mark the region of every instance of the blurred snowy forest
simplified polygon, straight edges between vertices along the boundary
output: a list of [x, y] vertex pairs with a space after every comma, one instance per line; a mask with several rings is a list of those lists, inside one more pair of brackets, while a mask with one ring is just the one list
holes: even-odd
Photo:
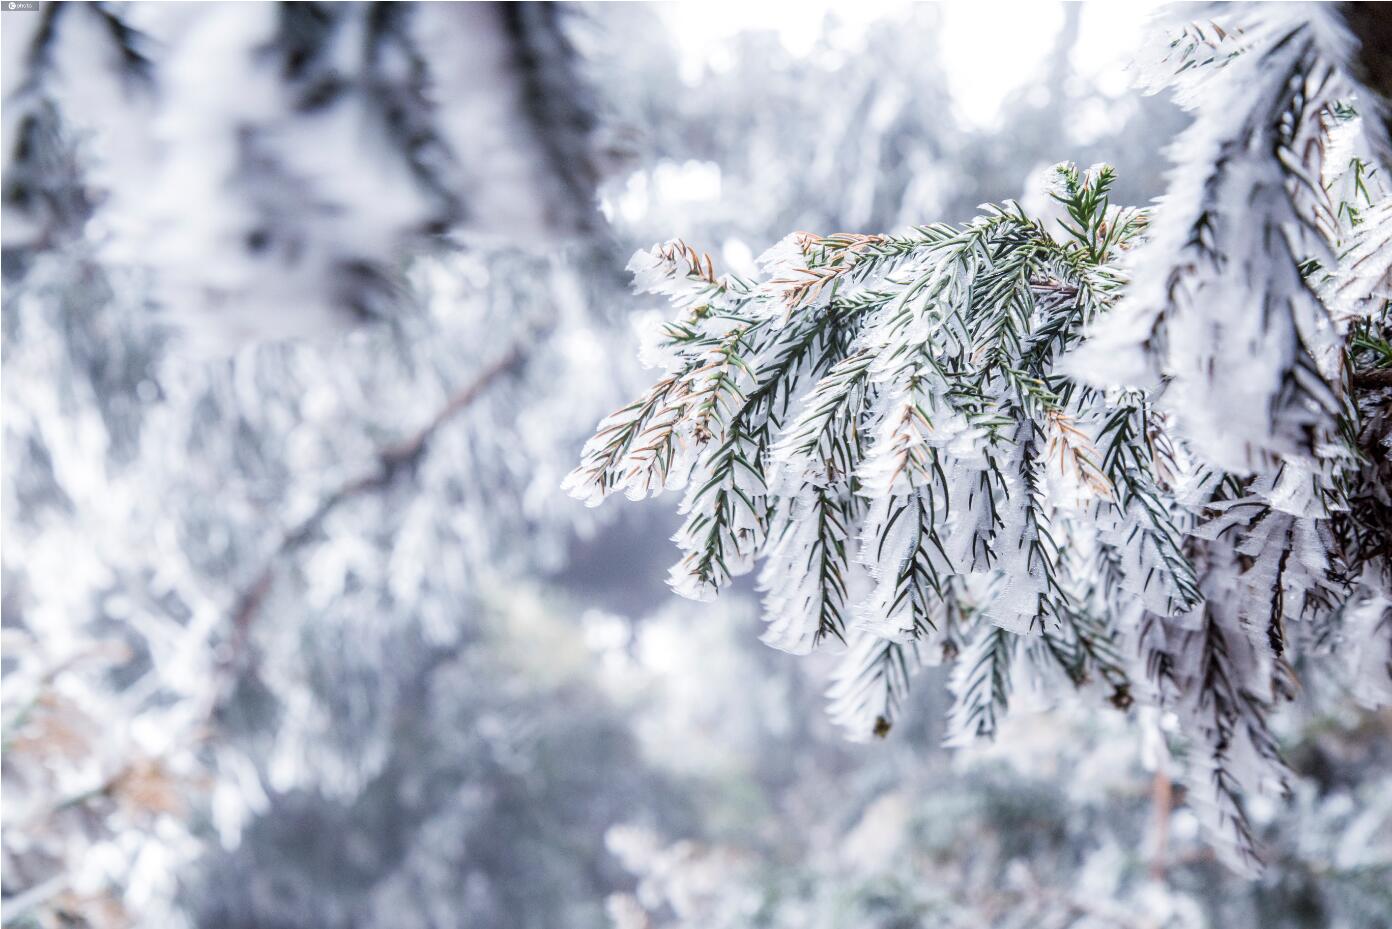
[[1072, 705], [1015, 706], [995, 743], [943, 749], [946, 673], [930, 668], [888, 739], [852, 744], [824, 718], [829, 658], [798, 659], [763, 646], [753, 583], [713, 604], [677, 600], [665, 585], [675, 500], [588, 510], [559, 490], [597, 420], [643, 388], [638, 338], [667, 308], [631, 292], [624, 267], [633, 251], [681, 234], [739, 274], [789, 231], [867, 233], [972, 217], [982, 201], [1040, 202], [1045, 169], [1059, 161], [1116, 166], [1115, 202], [1142, 205], [1164, 191], [1168, 145], [1189, 120], [1169, 97], [1133, 90], [1124, 65], [1147, 33], [1140, 13], [1115, 6], [784, 8], [777, 16], [687, 5], [132, 4], [4, 13], [3, 926], [348, 929], [352, 927], [837, 927], [1392, 928], [1392, 716], [1360, 709], [1317, 677], [1272, 723], [1294, 775], [1290, 800], [1252, 804], [1269, 867], [1249, 880], [1218, 863], [1166, 767], [1159, 719]]

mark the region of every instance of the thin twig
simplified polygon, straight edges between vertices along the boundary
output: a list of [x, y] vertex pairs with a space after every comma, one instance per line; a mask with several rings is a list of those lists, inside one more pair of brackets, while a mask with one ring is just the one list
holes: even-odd
[[424, 426], [403, 440], [386, 446], [379, 451], [371, 469], [347, 481], [322, 499], [309, 515], [286, 532], [253, 580], [239, 596], [233, 614], [233, 639], [230, 654], [223, 664], [232, 666], [242, 658], [254, 619], [271, 591], [276, 567], [281, 557], [298, 549], [311, 539], [326, 518], [343, 503], [364, 493], [382, 489], [390, 485], [398, 475], [418, 464], [432, 439], [444, 425], [475, 402], [489, 387], [521, 364], [525, 358], [525, 343], [519, 341], [505, 354], [482, 371], [470, 382], [455, 392]]
[[[385, 447], [377, 454], [375, 468], [345, 483], [324, 498], [309, 516], [287, 531], [259, 573], [238, 598], [233, 615], [232, 643], [228, 656], [219, 662], [223, 676], [211, 699], [209, 718], [222, 706], [239, 674], [252, 624], [271, 591], [277, 559], [305, 545], [325, 518], [337, 507], [358, 494], [387, 487], [402, 470], [418, 464], [435, 434], [453, 418], [466, 409], [495, 382], [518, 366], [525, 360], [525, 342], [520, 342], [461, 389], [455, 392], [425, 425], [405, 439]], [[29, 826], [42, 822], [63, 811], [109, 795], [130, 775], [137, 762], [131, 759], [98, 784], [64, 798], [36, 815]], [[6, 903], [5, 925], [10, 922], [10, 909], [21, 912], [31, 909], [67, 885], [50, 880]], [[68, 661], [45, 676], [46, 681], [72, 661]]]

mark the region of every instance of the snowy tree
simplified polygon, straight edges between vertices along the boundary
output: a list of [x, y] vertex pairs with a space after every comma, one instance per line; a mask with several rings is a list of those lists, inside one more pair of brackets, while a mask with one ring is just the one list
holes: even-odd
[[[1179, 112], [1163, 97], [1107, 99], [1069, 71], [1089, 13], [1068, 15], [1039, 83], [1005, 103], [1010, 138], [959, 119], [935, 46], [938, 11], [923, 6], [870, 28], [856, 50], [832, 16], [810, 55], [794, 55], [773, 35], [743, 35], [692, 84], [650, 9], [437, 4], [157, 5], [61, 4], [5, 19], [4, 925], [8, 926], [602, 925], [604, 899], [637, 925], [886, 924], [918, 918], [1093, 925], [1122, 912], [1171, 915], [1169, 925], [1375, 926], [1388, 870], [1385, 735], [1378, 718], [1343, 712], [1341, 686], [1381, 700], [1385, 616], [1386, 429], [1381, 163], [1361, 134], [1378, 60], [1340, 51], [1358, 88], [1337, 91], [1320, 170], [1332, 211], [1330, 254], [1299, 266], [1337, 322], [1328, 386], [1341, 401], [1333, 439], [1311, 452], [1330, 516], [1286, 512], [1259, 452], [1250, 473], [1217, 464], [1185, 415], [1203, 384], [1176, 385], [1165, 345], [1144, 346], [1160, 384], [1127, 373], [1095, 385], [1072, 361], [1131, 312], [1167, 210], [1119, 210], [1155, 192], [1154, 164]], [[675, 227], [718, 247], [715, 261], [677, 242], [639, 256], [639, 276], [682, 307], [644, 356], [669, 367], [671, 383], [618, 465], [572, 480], [652, 490], [693, 476], [682, 585], [710, 589], [763, 555], [771, 641], [793, 652], [846, 638], [798, 662], [744, 634], [743, 590], [727, 612], [673, 601], [654, 616], [635, 564], [650, 557], [661, 508], [588, 511], [557, 493], [591, 422], [646, 384], [629, 344], [654, 313], [618, 286], [619, 256]], [[1243, 793], [1250, 831], [1279, 865], [1251, 884], [1212, 866], [1186, 806], [1169, 809], [1169, 774], [1246, 770], [1250, 727], [1218, 750], [1235, 705], [1283, 748], [1294, 813]], [[1162, 50], [1204, 89], [1269, 39], [1258, 22]], [[1304, 687], [1293, 711], [1272, 716], [1243, 676], [1218, 704], [1189, 703], [1206, 668], [1272, 676], [1289, 661]], [[1061, 157], [1120, 169], [1049, 172], [1054, 193], [1002, 204], [971, 224], [868, 234], [919, 216], [961, 215]], [[1119, 714], [1023, 716], [1037, 700], [1063, 702], [1061, 680], [1133, 711], [1147, 738], [1137, 747]], [[1203, 597], [1243, 613], [1215, 615], [1226, 665], [1177, 604]], [[792, 237], [757, 272], [747, 248], [792, 228], [849, 228], [855, 235]], [[834, 713], [865, 746], [805, 706], [835, 661]], [[1280, 656], [1268, 656], [1269, 578], [1283, 579]], [[623, 592], [625, 616], [598, 615], [584, 592]], [[1192, 306], [1163, 311], [1177, 331], [1203, 325]], [[931, 532], [946, 551], [895, 560]], [[867, 528], [886, 539], [870, 565]], [[618, 159], [633, 170], [594, 185]]]
[[[392, 689], [420, 673], [401, 640], [446, 652], [466, 647], [478, 600], [510, 573], [543, 571], [557, 561], [582, 508], [556, 507], [553, 493], [585, 422], [617, 397], [608, 380], [574, 389], [616, 334], [584, 309], [610, 293], [604, 283], [581, 284], [570, 265], [506, 255], [434, 258], [414, 269], [411, 305], [394, 324], [319, 345], [262, 345], [210, 366], [169, 350], [152, 325], [140, 280], [112, 279], [66, 254], [36, 257], [24, 281], [7, 292], [5, 355], [9, 476], [5, 488], [5, 815], [6, 865], [7, 896], [41, 886], [49, 896], [22, 900], [71, 914], [104, 908], [114, 892], [121, 907], [155, 920], [179, 870], [209, 837], [171, 837], [206, 814], [212, 840], [234, 844], [268, 785], [283, 793], [325, 782], [343, 792], [391, 761]], [[154, 765], [181, 800], [145, 821], [112, 802], [129, 773]], [[551, 391], [556, 366], [573, 370], [560, 394]], [[498, 338], [481, 343], [472, 335], [486, 325]]]
[[[187, 925], [199, 914], [178, 899], [180, 877], [211, 847], [236, 844], [268, 802], [322, 789], [347, 794], [393, 768], [397, 703], [382, 697], [441, 654], [473, 653], [469, 619], [496, 576], [555, 564], [580, 511], [550, 500], [583, 423], [616, 398], [612, 383], [583, 375], [622, 333], [608, 314], [615, 293], [606, 275], [585, 273], [573, 255], [601, 254], [585, 85], [574, 80], [558, 9], [493, 5], [424, 7], [333, 4], [196, 7], [56, 4], [6, 20], [5, 433], [4, 924]], [[521, 240], [547, 242], [547, 254], [521, 251]], [[190, 341], [212, 344], [216, 358], [188, 351]], [[312, 341], [268, 344], [290, 334]]]
[[677, 239], [633, 257], [636, 288], [670, 298], [678, 317], [654, 333], [648, 356], [665, 373], [640, 399], [604, 420], [565, 486], [592, 505], [618, 489], [634, 498], [685, 487], [673, 589], [707, 600], [761, 560], [768, 644], [797, 654], [832, 640], [848, 646], [831, 693], [833, 713], [858, 735], [886, 735], [915, 671], [952, 661], [951, 742], [994, 737], [1017, 687], [1085, 686], [1121, 709], [1140, 702], [1178, 717], [1190, 797], [1226, 862], [1248, 871], [1260, 863], [1246, 808], [1257, 794], [1284, 794], [1289, 776], [1268, 717], [1297, 688], [1296, 661], [1311, 674], [1339, 673], [1313, 658], [1332, 653], [1360, 701], [1385, 706], [1392, 680], [1386, 500], [1389, 216], [1380, 158], [1387, 145], [1382, 98], [1359, 79], [1370, 59], [1338, 10], [1228, 5], [1166, 37], [1157, 56], [1196, 118], [1174, 149], [1178, 163], [1166, 199], [1152, 211], [1111, 205], [1112, 169], [1060, 165], [1053, 174], [1053, 215], [1033, 216], [1009, 201], [964, 225], [921, 225], [893, 235], [793, 233], [762, 256], [758, 278], [718, 273], [711, 258]]
[[[614, 926], [864, 926], [879, 929], [918, 924], [1216, 929], [1222, 926], [1385, 929], [1392, 924], [1392, 846], [1388, 843], [1387, 715], [1337, 710], [1338, 682], [1320, 678], [1273, 723], [1294, 772], [1288, 804], [1255, 803], [1251, 815], [1271, 865], [1254, 881], [1219, 863], [1172, 773], [1178, 770], [1162, 744], [1177, 722], [1146, 708], [1140, 717], [1156, 721], [1135, 739], [1133, 721], [1118, 713], [1096, 713], [1085, 694], [1018, 693], [997, 740], [946, 752], [936, 745], [946, 723], [936, 712], [942, 669], [925, 669], [912, 696], [915, 712], [895, 725], [896, 738], [852, 744], [808, 704], [833, 654], [796, 659], [759, 645], [747, 634], [758, 608], [736, 591], [722, 610], [673, 598], [658, 614], [633, 625], [632, 661], [615, 689], [632, 692], [645, 753], [686, 776], [699, 772], [719, 787], [699, 792], [705, 828], [665, 832], [640, 816], [616, 825], [607, 838], [612, 852], [639, 880], [609, 902]], [[680, 660], [698, 653], [699, 665]]]
[[[1093, 716], [1075, 709], [1012, 719], [998, 744], [953, 760], [908, 756], [883, 765], [877, 778], [853, 777], [819, 785], [822, 800], [833, 791], [844, 814], [833, 825], [803, 830], [808, 817], [786, 816], [779, 821], [804, 841], [793, 860], [761, 853], [760, 836], [740, 833], [676, 840], [638, 822], [612, 829], [607, 840], [617, 857], [640, 879], [632, 892], [614, 895], [608, 904], [614, 929], [709, 927], [892, 927], [908, 925], [1022, 927], [1044, 925], [1072, 929], [1210, 929], [1222, 926], [1385, 928], [1392, 923], [1387, 877], [1392, 871], [1385, 834], [1392, 813], [1385, 798], [1385, 760], [1374, 760], [1355, 791], [1338, 790], [1333, 766], [1322, 777], [1299, 780], [1288, 808], [1260, 829], [1273, 863], [1262, 881], [1246, 880], [1213, 861], [1187, 809], [1170, 812], [1170, 782], [1140, 776], [1140, 752], [1117, 717]], [[1359, 740], [1356, 731], [1311, 720], [1290, 741], [1295, 751], [1345, 750]]]
[[554, 246], [599, 232], [592, 200], [598, 165], [592, 105], [573, 71], [571, 47], [560, 27], [565, 8], [547, 5], [339, 3], [263, 4], [256, 7], [52, 3], [37, 17], [13, 18], [6, 34], [5, 249], [12, 256], [85, 228], [108, 263], [149, 268], [158, 307], [212, 344], [330, 332], [397, 312], [402, 294], [401, 263], [411, 256], [444, 250], [459, 236]]

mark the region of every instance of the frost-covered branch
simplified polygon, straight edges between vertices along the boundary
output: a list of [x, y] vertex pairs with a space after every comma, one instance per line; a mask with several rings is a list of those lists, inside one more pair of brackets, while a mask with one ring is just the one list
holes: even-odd
[[[1008, 202], [963, 225], [918, 226], [895, 235], [791, 235], [763, 256], [758, 280], [718, 276], [710, 260], [679, 241], [634, 256], [638, 289], [668, 296], [679, 313], [647, 353], [665, 372], [648, 396], [605, 421], [565, 486], [593, 505], [616, 489], [637, 497], [685, 486], [674, 590], [704, 600], [761, 560], [767, 643], [800, 654], [831, 641], [850, 645], [831, 690], [833, 714], [859, 737], [889, 733], [915, 670], [954, 658], [950, 741], [994, 736], [1016, 690], [1049, 695], [1061, 684], [1094, 691], [1122, 710], [1139, 701], [1176, 714], [1186, 746], [1188, 795], [1226, 862], [1251, 873], [1260, 855], [1246, 808], [1255, 793], [1281, 794], [1289, 778], [1269, 723], [1275, 707], [1295, 694], [1295, 656], [1340, 646], [1352, 618], [1362, 640], [1345, 654], [1385, 654], [1383, 613], [1389, 582], [1386, 535], [1388, 300], [1386, 191], [1353, 106], [1345, 37], [1329, 18], [1288, 7], [1265, 14], [1242, 5], [1238, 24], [1187, 26], [1161, 55], [1197, 110], [1169, 196], [1153, 213], [1110, 205], [1111, 169], [1058, 166], [1052, 191], [1061, 218], [1050, 227]], [[1392, 667], [1358, 664], [1359, 694], [1376, 705], [1392, 677]]]

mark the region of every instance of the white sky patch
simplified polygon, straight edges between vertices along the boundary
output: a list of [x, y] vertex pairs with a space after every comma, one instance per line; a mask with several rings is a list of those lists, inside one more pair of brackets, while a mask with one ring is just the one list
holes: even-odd
[[[942, 20], [938, 49], [960, 119], [969, 125], [987, 127], [996, 124], [1005, 100], [1036, 77], [1051, 51], [1063, 21], [1062, 4], [1047, 2], [962, 2], [940, 4]], [[854, 50], [860, 46], [866, 27], [877, 20], [900, 16], [910, 5], [904, 0], [872, 0], [851, 4], [815, 0], [759, 3], [664, 3], [658, 8], [679, 49], [683, 79], [695, 84], [704, 68], [719, 70], [730, 67], [728, 40], [741, 31], [775, 31], [790, 54], [803, 57], [814, 49], [826, 15], [835, 15], [838, 25], [830, 38], [839, 49]], [[1123, 3], [1088, 3], [1084, 7], [1073, 63], [1079, 76], [1110, 96], [1122, 94], [1131, 86], [1132, 75], [1127, 67], [1146, 21], [1160, 4], [1154, 0]]]
[[1073, 66], [1081, 76], [1096, 83], [1097, 89], [1105, 95], [1118, 96], [1130, 90], [1134, 84], [1135, 73], [1131, 66], [1132, 59], [1139, 48], [1148, 22], [1164, 4], [1155, 0], [1136, 0], [1128, 3], [1090, 3], [1085, 6], [1081, 20], [1079, 40], [1073, 56]]
[[640, 170], [629, 175], [624, 190], [601, 197], [600, 209], [611, 222], [617, 214], [630, 223], [641, 221], [655, 205], [669, 211], [681, 205], [717, 201], [721, 197], [722, 175], [719, 165], [712, 162], [662, 160], [652, 171]]
[[688, 161], [681, 163], [663, 160], [653, 171], [653, 181], [657, 198], [667, 202], [698, 202], [719, 200], [721, 191], [721, 171], [719, 165], [713, 162]]
[[1038, 74], [1052, 47], [1064, 18], [1059, 3], [945, 3], [941, 8], [943, 22], [939, 45], [941, 63], [946, 73], [958, 116], [970, 125], [985, 126], [994, 124], [1006, 99]]
[[680, 54], [682, 76], [694, 84], [704, 67], [721, 70], [729, 66], [727, 43], [735, 34], [748, 31], [772, 31], [778, 34], [783, 45], [794, 56], [805, 56], [813, 50], [822, 32], [823, 19], [829, 14], [835, 14], [839, 23], [833, 39], [837, 48], [858, 48], [867, 25], [907, 8], [906, 0], [867, 0], [854, 4], [835, 3], [822, 0], [755, 2], [694, 2], [683, 0], [679, 2], [659, 4], [658, 9], [674, 39]]

